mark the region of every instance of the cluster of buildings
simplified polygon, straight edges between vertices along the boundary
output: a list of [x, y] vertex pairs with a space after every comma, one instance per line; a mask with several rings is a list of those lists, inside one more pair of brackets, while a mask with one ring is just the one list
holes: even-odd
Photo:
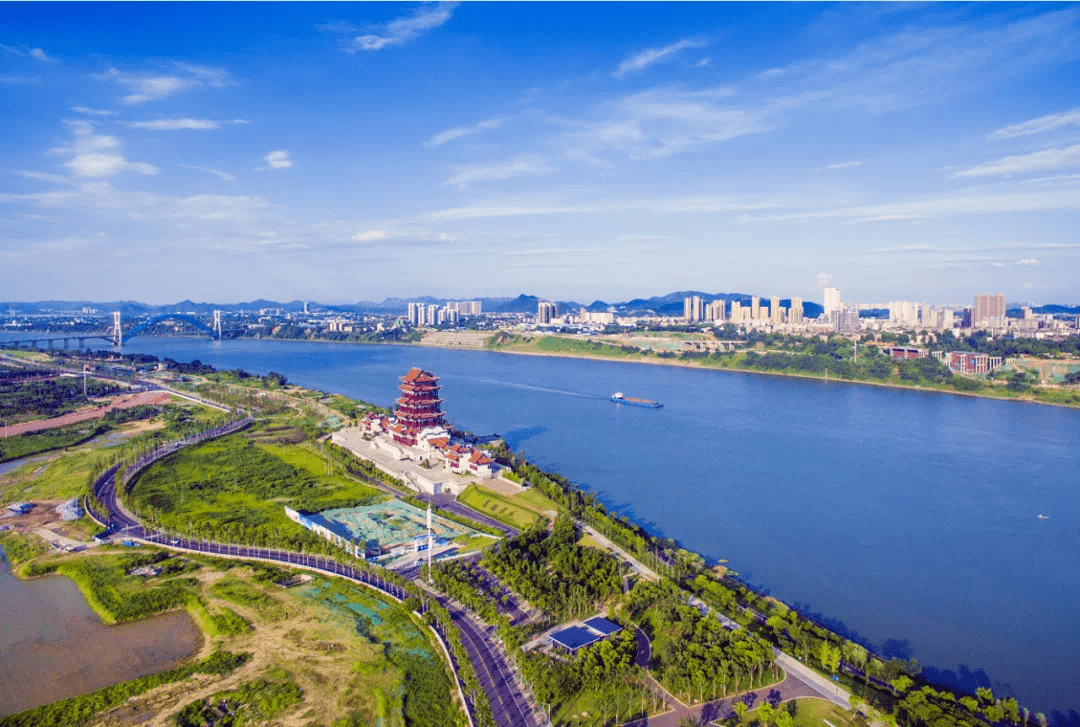
[[427, 304], [420, 302], [409, 302], [407, 308], [408, 321], [412, 326], [458, 325], [462, 316], [473, 316], [480, 315], [482, 306], [480, 301], [455, 301], [448, 302], [442, 307], [432, 304]]
[[[356, 454], [369, 460], [392, 476], [403, 478], [417, 489], [434, 494], [454, 491], [456, 483], [440, 482], [433, 467], [438, 465], [444, 473], [481, 479], [495, 478], [501, 470], [500, 466], [481, 449], [455, 439], [445, 423], [441, 409], [439, 378], [415, 366], [401, 380], [399, 396], [393, 417], [370, 413], [359, 421], [359, 433], [373, 452], [359, 452], [347, 429], [336, 433], [333, 441], [347, 447]], [[419, 464], [423, 471], [405, 470], [395, 463], [410, 460]]]
[[781, 299], [777, 296], [771, 297], [768, 305], [763, 305], [760, 296], [751, 296], [749, 304], [745, 307], [741, 301], [731, 301], [730, 315], [726, 312], [727, 302], [724, 298], [707, 302], [699, 296], [684, 298], [684, 321], [695, 322], [703, 321], [720, 323], [729, 322], [737, 324], [755, 322], [767, 322], [777, 325], [788, 323], [801, 325], [804, 321], [803, 299], [796, 297], [791, 299], [788, 307], [781, 306]]

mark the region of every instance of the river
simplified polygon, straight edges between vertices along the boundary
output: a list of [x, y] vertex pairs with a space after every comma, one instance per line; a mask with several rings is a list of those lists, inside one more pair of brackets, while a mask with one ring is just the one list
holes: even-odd
[[105, 625], [91, 609], [74, 582], [64, 576], [51, 576], [25, 581], [14, 578], [5, 560], [0, 563], [0, 666], [0, 717], [139, 677], [167, 670], [195, 652], [201, 643], [201, 633], [188, 613], [176, 611], [135, 622], [118, 625]]
[[[609, 507], [709, 558], [723, 558], [749, 582], [871, 644], [888, 656], [916, 657], [931, 677], [970, 690], [986, 684], [1061, 723], [1080, 719], [1080, 621], [1074, 613], [1080, 598], [1080, 489], [1076, 485], [1080, 411], [1032, 404], [814, 380], [625, 363], [411, 347], [289, 342], [136, 338], [123, 349], [261, 373], [278, 371], [297, 383], [391, 407], [399, 377], [416, 364], [441, 376], [447, 416], [457, 425], [478, 433], [499, 433], [541, 467], [555, 470], [598, 494]], [[665, 403], [662, 410], [647, 410], [609, 402], [615, 390]]]

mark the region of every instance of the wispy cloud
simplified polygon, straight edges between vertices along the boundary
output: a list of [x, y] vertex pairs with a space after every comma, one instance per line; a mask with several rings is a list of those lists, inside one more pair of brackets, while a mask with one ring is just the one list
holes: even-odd
[[18, 170], [14, 173], [27, 178], [54, 183], [62, 183], [70, 181], [70, 178], [60, 175], [50, 173], [24, 170]]
[[1023, 155], [1008, 156], [988, 163], [957, 172], [951, 175], [955, 178], [1010, 175], [1039, 171], [1049, 171], [1080, 166], [1080, 143], [1069, 147], [1047, 149]]
[[775, 128], [777, 122], [764, 110], [733, 105], [728, 101], [734, 91], [726, 87], [698, 91], [658, 88], [624, 97], [607, 110], [606, 117], [602, 121], [570, 123], [570, 127], [579, 126], [579, 130], [570, 132], [564, 141], [572, 152], [591, 154], [613, 149], [624, 153], [634, 159], [657, 158], [685, 152], [745, 135], [758, 133]]
[[264, 159], [267, 164], [266, 169], [281, 169], [288, 168], [293, 166], [293, 162], [289, 157], [289, 153], [284, 150], [275, 150], [267, 154]]
[[0, 83], [15, 85], [37, 85], [41, 83], [41, 79], [37, 77], [22, 76], [14, 74], [0, 75]]
[[624, 60], [613, 74], [614, 78], [623, 79], [627, 74], [639, 72], [652, 65], [665, 60], [682, 50], [689, 48], [698, 48], [704, 45], [699, 41], [685, 39], [664, 47], [646, 49]]
[[858, 167], [862, 166], [864, 162], [860, 160], [852, 160], [843, 162], [835, 163], [828, 165], [828, 169], [842, 169]]
[[111, 176], [126, 171], [132, 171], [147, 175], [157, 175], [158, 169], [152, 165], [144, 163], [127, 161], [122, 155], [101, 153], [80, 154], [66, 164], [76, 176], [98, 178]]
[[1026, 258], [1017, 261], [1016, 264], [1023, 266], [1033, 266], [1038, 265], [1038, 260], [1034, 258]]
[[193, 165], [181, 164], [180, 167], [182, 168], [205, 172], [216, 176], [227, 182], [233, 182], [236, 180], [235, 176], [227, 172], [217, 169], [208, 167]]
[[177, 62], [170, 66], [167, 73], [133, 72], [123, 72], [114, 67], [96, 77], [102, 80], [112, 80], [134, 92], [121, 99], [126, 104], [133, 105], [164, 98], [179, 92], [203, 87], [218, 88], [230, 85], [229, 74], [222, 69]]
[[[345, 50], [350, 53], [360, 51], [377, 51], [386, 48], [405, 44], [425, 32], [438, 28], [450, 20], [459, 3], [455, 2], [424, 3], [411, 13], [389, 22], [351, 40]], [[359, 28], [345, 21], [335, 21], [317, 26], [321, 30], [336, 33], [350, 33], [358, 32]]]
[[40, 61], [47, 62], [51, 62], [55, 60], [47, 55], [43, 49], [39, 48], [34, 48], [29, 51], [30, 57]]
[[482, 121], [470, 126], [463, 126], [451, 128], [438, 133], [434, 135], [423, 143], [425, 147], [437, 147], [453, 140], [485, 131], [499, 128], [503, 123], [501, 119], [489, 119], [491, 120]]
[[136, 128], [159, 131], [182, 130], [211, 130], [220, 128], [222, 124], [236, 125], [250, 123], [245, 119], [237, 119], [223, 122], [215, 120], [184, 118], [175, 118], [173, 119], [162, 119], [146, 121], [132, 122], [127, 125], [133, 128]]
[[371, 230], [363, 232], [354, 233], [351, 240], [359, 242], [377, 241], [386, 239], [388, 237], [388, 233], [383, 230]]
[[496, 181], [524, 175], [540, 175], [552, 173], [556, 169], [546, 162], [541, 156], [524, 154], [505, 161], [486, 164], [473, 164], [456, 166], [452, 175], [444, 183], [454, 185], [460, 188], [475, 182], [488, 181]]
[[74, 106], [71, 110], [77, 113], [94, 116], [109, 116], [114, 115], [114, 112], [107, 110], [98, 110], [83, 106]]
[[1025, 122], [1006, 126], [988, 134], [987, 138], [993, 140], [1002, 140], [1031, 135], [1053, 130], [1065, 126], [1080, 125], [1080, 108], [1075, 108], [1065, 112], [1042, 116]]

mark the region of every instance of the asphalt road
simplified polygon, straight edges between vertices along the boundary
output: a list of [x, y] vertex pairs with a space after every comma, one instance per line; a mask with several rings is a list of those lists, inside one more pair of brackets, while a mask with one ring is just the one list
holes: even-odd
[[494, 636], [483, 627], [474, 622], [461, 607], [443, 596], [438, 601], [450, 612], [453, 622], [462, 634], [462, 643], [469, 655], [483, 689], [488, 696], [494, 719], [501, 727], [538, 727], [538, 723], [526, 700], [514, 680], [512, 668], [499, 648], [492, 643]]

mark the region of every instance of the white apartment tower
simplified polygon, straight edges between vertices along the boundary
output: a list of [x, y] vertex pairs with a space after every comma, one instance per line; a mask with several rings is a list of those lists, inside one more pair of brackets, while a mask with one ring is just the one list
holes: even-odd
[[550, 324], [557, 314], [557, 307], [554, 302], [546, 301], [539, 301], [536, 320], [537, 325], [543, 325]]
[[684, 313], [683, 318], [688, 322], [695, 322], [705, 320], [705, 305], [703, 300], [700, 296], [684, 297]]
[[826, 318], [830, 320], [835, 320], [834, 316], [838, 316], [841, 309], [840, 290], [836, 288], [825, 287], [824, 290], [824, 298], [823, 303], [824, 309], [823, 313]]

